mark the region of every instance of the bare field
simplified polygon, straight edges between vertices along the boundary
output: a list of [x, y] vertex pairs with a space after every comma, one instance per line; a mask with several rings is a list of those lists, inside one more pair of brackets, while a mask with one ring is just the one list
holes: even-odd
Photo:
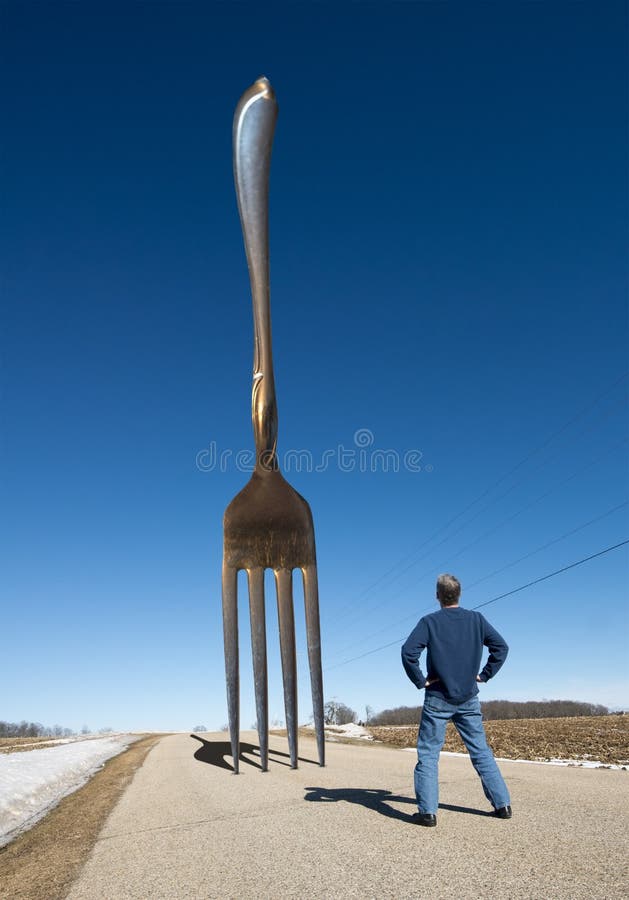
[[9, 753], [42, 748], [42, 747], [55, 746], [57, 739], [49, 737], [7, 737], [5, 738], [0, 738], [0, 753]]
[[9, 753], [20, 752], [59, 746], [79, 741], [90, 740], [96, 740], [104, 738], [111, 737], [111, 733], [102, 733], [104, 734], [74, 735], [68, 738], [38, 737], [20, 737], [0, 738], [0, 754], [5, 753]]
[[[488, 741], [496, 756], [509, 759], [548, 760], [552, 759], [597, 760], [604, 764], [624, 765], [629, 767], [629, 716], [612, 715], [608, 716], [503, 720], [491, 720], [484, 723]], [[374, 739], [395, 747], [413, 747], [417, 740], [417, 726], [368, 727]], [[449, 723], [443, 750], [454, 752], [467, 752], [453, 725]]]

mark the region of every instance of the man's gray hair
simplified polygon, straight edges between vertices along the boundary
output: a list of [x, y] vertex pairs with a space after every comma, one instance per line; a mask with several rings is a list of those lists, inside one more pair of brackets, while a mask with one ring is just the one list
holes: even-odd
[[437, 597], [443, 605], [456, 605], [459, 600], [461, 592], [461, 585], [457, 578], [450, 574], [440, 574], [437, 580]]

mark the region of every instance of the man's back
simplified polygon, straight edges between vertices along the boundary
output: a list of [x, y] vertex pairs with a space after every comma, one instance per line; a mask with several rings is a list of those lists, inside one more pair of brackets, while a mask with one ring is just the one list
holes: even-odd
[[490, 649], [490, 655], [486, 665], [479, 676], [481, 681], [487, 681], [497, 672], [506, 658], [508, 650], [506, 642], [480, 613], [457, 606], [445, 607], [422, 618], [405, 643], [402, 649], [403, 664], [409, 678], [421, 689], [427, 684], [418, 663], [422, 650], [427, 648], [427, 679], [430, 683], [426, 691], [453, 703], [460, 703], [478, 694], [477, 679], [484, 645]]
[[[419, 811], [413, 819], [421, 826], [436, 826], [438, 803], [438, 763], [448, 720], [454, 723], [470, 755], [471, 760], [481, 780], [484, 792], [499, 818], [508, 819], [512, 815], [509, 792], [495, 761], [484, 732], [477, 682], [489, 680], [501, 668], [509, 650], [505, 641], [480, 613], [458, 607], [462, 585], [454, 575], [444, 574], [437, 578], [436, 595], [441, 610], [421, 618], [402, 648], [402, 661], [408, 677], [420, 689], [426, 689], [418, 736], [418, 759], [414, 772], [414, 782]], [[427, 649], [427, 679], [422, 673], [419, 661], [423, 649]], [[490, 650], [486, 666], [478, 673], [484, 645]]]

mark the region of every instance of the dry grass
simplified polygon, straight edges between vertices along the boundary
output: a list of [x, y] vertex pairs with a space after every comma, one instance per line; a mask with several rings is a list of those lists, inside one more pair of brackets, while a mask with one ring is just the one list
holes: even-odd
[[[508, 720], [492, 720], [484, 723], [488, 741], [496, 756], [511, 759], [547, 760], [556, 759], [597, 760], [605, 764], [629, 765], [629, 716], [611, 715], [607, 716]], [[372, 727], [368, 729], [377, 740], [395, 747], [413, 747], [417, 740], [417, 727]], [[444, 751], [465, 752], [465, 748], [452, 724], [448, 724]]]
[[[57, 739], [49, 737], [9, 737], [5, 738], [0, 738], [0, 753], [8, 753], [24, 751], [29, 751], [35, 749], [40, 749], [52, 746], [60, 746]], [[77, 738], [67, 740], [76, 740]]]
[[141, 738], [120, 754], [107, 761], [102, 769], [81, 788], [61, 801], [44, 819], [0, 850], [0, 897], [12, 900], [63, 900], [87, 857], [107, 816], [155, 743], [164, 736], [160, 734]]

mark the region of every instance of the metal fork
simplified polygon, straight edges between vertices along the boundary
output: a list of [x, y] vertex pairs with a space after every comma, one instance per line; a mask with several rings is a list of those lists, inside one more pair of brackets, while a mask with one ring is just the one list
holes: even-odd
[[231, 502], [224, 515], [224, 544], [222, 582], [223, 620], [229, 727], [234, 771], [239, 772], [239, 680], [237, 582], [237, 571], [246, 570], [248, 581], [257, 723], [262, 771], [268, 770], [268, 697], [264, 581], [264, 569], [273, 569], [276, 585], [285, 709], [291, 768], [298, 768], [296, 657], [292, 580], [293, 569], [301, 569], [304, 585], [306, 630], [315, 728], [320, 766], [324, 764], [323, 696], [317, 575], [313, 521], [309, 505], [285, 480], [279, 470], [277, 458], [277, 412], [272, 357], [270, 309], [268, 234], [268, 192], [271, 151], [278, 106], [269, 80], [261, 77], [242, 95], [235, 112], [233, 130], [234, 177], [252, 291], [254, 322], [254, 355], [252, 401], [252, 419], [256, 451], [255, 469], [249, 482]]

